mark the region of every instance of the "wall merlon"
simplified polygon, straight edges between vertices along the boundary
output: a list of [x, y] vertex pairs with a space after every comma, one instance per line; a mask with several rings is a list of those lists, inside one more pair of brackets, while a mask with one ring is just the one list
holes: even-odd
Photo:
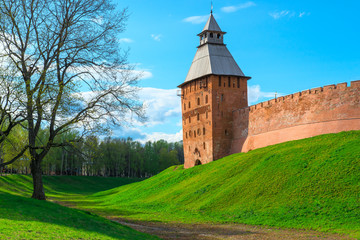
[[310, 90], [303, 90], [305, 91], [301, 91], [301, 94], [302, 96], [307, 95], [311, 93]]
[[340, 83], [336, 85], [336, 88], [340, 90], [343, 90], [347, 88], [347, 83], [346, 82], [344, 83]]
[[295, 95], [292, 94], [284, 96], [285, 101], [286, 100], [291, 99], [293, 99], [294, 96]]
[[312, 94], [316, 94], [322, 92], [323, 90], [323, 88], [322, 87], [318, 87], [316, 88], [310, 89], [310, 93]]
[[352, 88], [356, 87], [360, 87], [360, 80], [356, 80], [358, 81], [351, 81], [350, 87], [351, 86]]
[[323, 91], [326, 91], [336, 89], [336, 85], [334, 84], [330, 85], [327, 85], [323, 87]]

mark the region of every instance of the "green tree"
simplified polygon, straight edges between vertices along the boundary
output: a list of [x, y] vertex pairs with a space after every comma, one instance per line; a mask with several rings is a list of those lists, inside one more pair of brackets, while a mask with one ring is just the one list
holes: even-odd
[[[18, 107], [18, 111], [10, 113], [10, 116], [15, 115], [19, 112], [24, 113], [18, 121], [27, 121], [28, 144], [24, 147], [30, 152], [30, 164], [34, 187], [32, 198], [44, 200], [45, 196], [42, 180], [42, 161], [49, 152], [51, 148], [67, 146], [78, 139], [64, 142], [57, 142], [55, 138], [75, 126], [85, 134], [104, 122], [115, 124], [124, 120], [124, 116], [130, 111], [134, 112], [137, 116], [142, 116], [142, 106], [136, 99], [137, 88], [135, 87], [138, 77], [134, 75], [126, 61], [126, 55], [119, 50], [118, 34], [124, 30], [127, 14], [127, 10], [118, 11], [116, 6], [108, 0], [56, 0], [52, 1], [42, 0], [0, 0], [0, 41], [5, 53], [1, 55], [1, 59], [12, 64], [16, 67], [16, 78], [10, 84], [11, 91], [10, 95]], [[48, 138], [40, 144], [37, 140], [43, 126]], [[9, 126], [13, 124], [14, 117], [8, 116]], [[88, 94], [79, 94], [80, 89], [86, 90]], [[21, 95], [17, 100], [15, 95]]]

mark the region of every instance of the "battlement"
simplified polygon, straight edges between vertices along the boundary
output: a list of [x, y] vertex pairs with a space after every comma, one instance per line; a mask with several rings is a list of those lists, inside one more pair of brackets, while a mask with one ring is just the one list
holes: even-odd
[[345, 83], [334, 84], [302, 91], [266, 101], [244, 108], [233, 111], [233, 127], [234, 137], [232, 145], [232, 153], [245, 151], [278, 143], [328, 133], [332, 133], [360, 129], [360, 80], [356, 81], [352, 81], [349, 86]]
[[340, 92], [345, 91], [343, 92], [348, 91], [355, 88], [359, 88], [360, 90], [360, 80], [356, 80], [358, 81], [351, 81], [350, 86], [345, 82], [343, 83], [328, 85], [321, 87], [314, 88], [287, 95], [276, 98], [247, 107], [235, 110], [234, 113], [243, 114], [247, 112], [253, 112], [260, 109], [265, 108], [267, 108], [279, 103], [285, 103], [291, 101], [297, 101], [301, 98], [303, 98], [309, 95], [312, 96], [318, 94], [326, 94], [335, 91]]

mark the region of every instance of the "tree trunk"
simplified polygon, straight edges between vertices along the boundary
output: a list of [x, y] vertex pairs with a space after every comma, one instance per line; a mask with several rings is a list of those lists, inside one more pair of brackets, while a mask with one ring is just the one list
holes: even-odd
[[33, 193], [32, 198], [40, 200], [46, 200], [46, 199], [43, 186], [42, 177], [41, 159], [35, 158], [31, 163], [31, 171], [33, 179]]

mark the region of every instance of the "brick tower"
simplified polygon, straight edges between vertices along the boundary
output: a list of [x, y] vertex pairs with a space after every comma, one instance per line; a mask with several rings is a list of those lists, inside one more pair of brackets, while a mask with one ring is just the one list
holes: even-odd
[[200, 44], [194, 58], [191, 66], [184, 83], [178, 86], [181, 90], [182, 117], [183, 123], [183, 138], [185, 161], [185, 169], [193, 166], [208, 163], [225, 156], [230, 153], [231, 143], [233, 135], [232, 131], [233, 111], [248, 106], [247, 95], [247, 81], [251, 78], [245, 76], [230, 53], [223, 41], [225, 33], [220, 28], [211, 12], [210, 16], [202, 32], [198, 35], [200, 38]]

